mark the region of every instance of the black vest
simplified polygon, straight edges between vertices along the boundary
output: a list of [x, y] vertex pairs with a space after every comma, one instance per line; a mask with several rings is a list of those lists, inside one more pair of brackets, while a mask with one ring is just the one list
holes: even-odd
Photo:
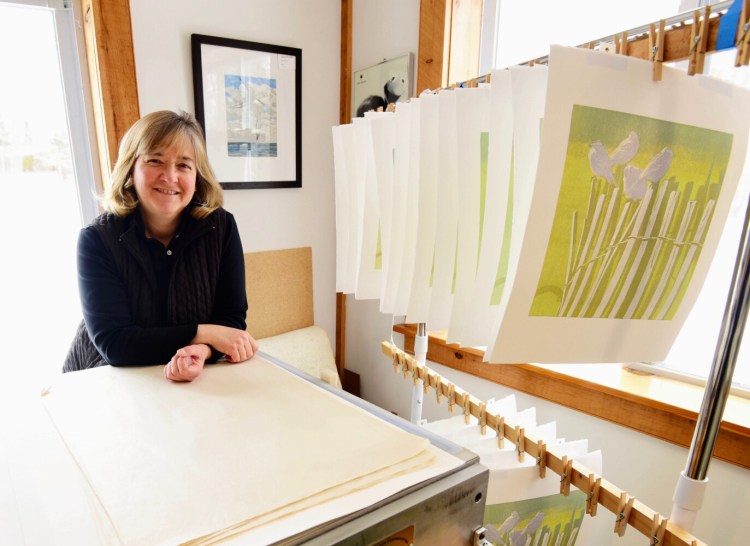
[[[173, 268], [167, 294], [167, 325], [196, 324], [209, 322], [214, 305], [215, 292], [218, 281], [223, 242], [225, 238], [227, 226], [227, 212], [223, 209], [218, 209], [207, 218], [200, 220], [188, 218], [184, 228], [178, 236], [185, 238], [181, 242], [183, 249], [179, 254]], [[142, 244], [137, 240], [139, 236], [132, 217], [121, 218], [105, 212], [92, 223], [104, 243], [127, 290], [131, 313], [135, 323], [143, 327], [157, 326], [158, 304], [162, 299], [157, 293], [157, 280]], [[63, 367], [63, 372], [85, 369], [107, 364], [90, 339], [85, 324], [81, 320]]]

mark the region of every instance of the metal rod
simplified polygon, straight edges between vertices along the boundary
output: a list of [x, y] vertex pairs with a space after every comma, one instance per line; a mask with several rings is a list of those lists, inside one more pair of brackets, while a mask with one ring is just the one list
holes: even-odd
[[747, 318], [750, 301], [750, 199], [746, 211], [743, 230], [717, 345], [689, 453], [685, 473], [688, 477], [697, 480], [705, 479], [717, 439], [721, 421], [727, 400]]

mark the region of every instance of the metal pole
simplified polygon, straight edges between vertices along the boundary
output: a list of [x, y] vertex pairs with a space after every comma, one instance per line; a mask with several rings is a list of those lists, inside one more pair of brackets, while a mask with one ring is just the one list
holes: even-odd
[[671, 520], [689, 531], [701, 506], [704, 491], [707, 484], [707, 473], [718, 435], [723, 414], [729, 394], [732, 379], [747, 319], [750, 300], [750, 200], [747, 207], [742, 235], [713, 362], [705, 390], [700, 412], [696, 425], [685, 469], [681, 474], [673, 499], [674, 503]]
[[[410, 421], [417, 424], [422, 419], [423, 399], [424, 393], [423, 386], [423, 382], [420, 378], [413, 387], [412, 393], [410, 413]], [[414, 351], [416, 360], [423, 365], [426, 364], [426, 358], [428, 346], [428, 337], [426, 327], [426, 323], [417, 323], [417, 332], [415, 338]]]

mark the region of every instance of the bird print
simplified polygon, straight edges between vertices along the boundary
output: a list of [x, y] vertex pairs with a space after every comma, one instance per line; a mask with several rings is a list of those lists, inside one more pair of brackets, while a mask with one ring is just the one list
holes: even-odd
[[639, 147], [639, 139], [637, 134], [633, 131], [631, 131], [628, 137], [622, 141], [610, 156], [611, 161], [613, 165], [624, 165], [633, 159], [638, 151]]
[[673, 152], [669, 147], [665, 147], [658, 153], [654, 156], [647, 166], [642, 175], [643, 179], [653, 182], [657, 182], [663, 178], [670, 166], [673, 158]]
[[601, 141], [598, 140], [591, 143], [589, 153], [589, 160], [591, 168], [595, 175], [606, 178], [610, 184], [614, 184], [614, 177], [612, 171], [612, 163], [606, 148]]
[[642, 176], [642, 170], [634, 165], [627, 165], [624, 170], [623, 175], [623, 189], [626, 197], [633, 199], [641, 199], [645, 195], [647, 184], [646, 186], [646, 181]]

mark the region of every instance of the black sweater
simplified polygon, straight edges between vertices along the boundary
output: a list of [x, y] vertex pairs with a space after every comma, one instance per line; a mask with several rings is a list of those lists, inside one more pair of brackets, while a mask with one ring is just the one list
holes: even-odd
[[[233, 215], [220, 208], [206, 219], [198, 220], [186, 213], [179, 229], [167, 248], [152, 239], [147, 239], [138, 211], [125, 218], [117, 218], [110, 214], [102, 215], [80, 232], [78, 244], [78, 266], [79, 288], [84, 320], [65, 363], [64, 370], [68, 371], [105, 364], [120, 365], [164, 364], [181, 348], [189, 344], [196, 334], [198, 324], [209, 323], [244, 329], [247, 306], [245, 291], [244, 258], [239, 235]], [[96, 350], [85, 346], [92, 342]]]

